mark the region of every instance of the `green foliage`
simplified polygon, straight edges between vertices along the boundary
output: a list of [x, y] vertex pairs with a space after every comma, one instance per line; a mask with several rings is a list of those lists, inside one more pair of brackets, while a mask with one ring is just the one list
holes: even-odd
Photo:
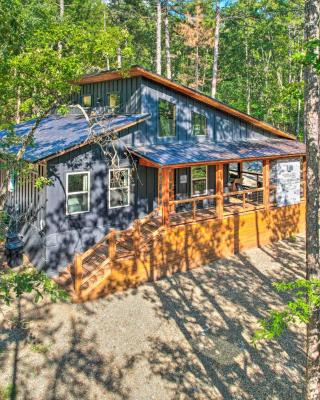
[[38, 343], [32, 343], [30, 346], [31, 351], [35, 353], [42, 354], [47, 354], [50, 350], [52, 346], [52, 344]]
[[6, 387], [0, 386], [0, 400], [7, 400], [11, 399], [14, 392], [14, 388], [12, 384], [9, 384], [5, 386]]
[[40, 272], [30, 267], [26, 267], [19, 272], [9, 269], [0, 272], [0, 302], [3, 302], [9, 306], [15, 298], [20, 298], [25, 293], [30, 293], [34, 294], [34, 301], [37, 302], [45, 296], [49, 297], [51, 301], [55, 302], [59, 300], [67, 300], [69, 295], [62, 289], [43, 272]]
[[312, 312], [320, 307], [320, 279], [313, 279], [309, 280], [305, 279], [299, 279], [288, 283], [282, 282], [274, 283], [275, 289], [280, 293], [286, 293], [290, 295], [290, 299], [287, 303], [283, 310], [279, 311], [275, 310], [270, 310], [268, 317], [259, 321], [261, 328], [256, 331], [253, 336], [253, 343], [256, 343], [261, 340], [265, 339], [269, 340], [278, 337], [288, 328], [291, 323], [298, 323], [307, 324], [311, 318]]
[[132, 53], [131, 38], [127, 29], [120, 26], [112, 26], [104, 24], [103, 17], [106, 7], [102, 0], [90, 1], [69, 0], [66, 4], [64, 17], [60, 18], [58, 1], [46, 0], [39, 2], [32, 0], [23, 1], [19, 0], [12, 2], [8, 0], [0, 0], [1, 18], [0, 33], [0, 125], [27, 119], [40, 115], [42, 111], [49, 109], [54, 102], [63, 103], [68, 101], [69, 95], [77, 88], [71, 83], [81, 75], [94, 69], [105, 67], [108, 59], [111, 65], [115, 65], [117, 48], [121, 48], [124, 59], [124, 64], [131, 59]]
[[53, 183], [52, 179], [42, 176], [41, 176], [37, 178], [35, 182], [35, 187], [38, 189], [42, 189], [43, 187], [52, 185]]

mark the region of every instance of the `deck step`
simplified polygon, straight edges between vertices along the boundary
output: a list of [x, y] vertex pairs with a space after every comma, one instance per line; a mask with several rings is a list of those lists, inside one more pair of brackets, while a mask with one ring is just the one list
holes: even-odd
[[[82, 271], [83, 271], [80, 296], [82, 300], [90, 297], [93, 292], [102, 290], [102, 286], [106, 284], [111, 273], [112, 265], [109, 258], [108, 241], [105, 240], [92, 247], [94, 247], [92, 251], [88, 251], [88, 256], [82, 260]], [[135, 255], [134, 230], [131, 228], [128, 229], [117, 233], [116, 237], [115, 260]], [[152, 240], [162, 228], [162, 223], [161, 218], [157, 217], [153, 217], [141, 224], [140, 233], [141, 247], [148, 246]], [[73, 281], [73, 270], [68, 270], [69, 276]]]

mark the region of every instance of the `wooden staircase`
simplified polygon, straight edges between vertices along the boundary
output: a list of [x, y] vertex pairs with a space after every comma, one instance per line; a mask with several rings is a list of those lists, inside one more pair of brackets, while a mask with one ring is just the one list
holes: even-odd
[[122, 258], [134, 256], [150, 243], [155, 236], [159, 233], [163, 226], [161, 217], [158, 208], [142, 219], [135, 220], [132, 227], [122, 231], [112, 230], [97, 243], [82, 254], [77, 253], [74, 258], [74, 263], [61, 273], [56, 281], [66, 288], [67, 291], [73, 296], [74, 300], [80, 301], [88, 298], [92, 292], [106, 284], [111, 273], [113, 263]]

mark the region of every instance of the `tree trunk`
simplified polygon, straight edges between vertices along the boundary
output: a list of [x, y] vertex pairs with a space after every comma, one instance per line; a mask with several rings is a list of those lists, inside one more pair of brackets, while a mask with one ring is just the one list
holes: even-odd
[[165, 38], [165, 44], [166, 64], [166, 75], [168, 79], [171, 79], [172, 75], [171, 66], [171, 62], [170, 43], [170, 36], [169, 27], [168, 8], [168, 0], [167, 0], [166, 5], [164, 20]]
[[211, 96], [214, 97], [216, 96], [217, 83], [218, 67], [219, 44], [220, 28], [221, 17], [220, 12], [220, 0], [216, 0], [216, 17], [215, 26], [214, 37], [213, 58], [212, 75]]
[[157, 0], [157, 12], [156, 31], [156, 70], [157, 74], [161, 75], [161, 1]]
[[[305, 104], [304, 117], [307, 152], [307, 188], [306, 221], [306, 259], [307, 279], [320, 278], [319, 251], [319, 224], [318, 220], [319, 202], [319, 93], [319, 78], [313, 66], [307, 64], [305, 67]], [[307, 389], [306, 398], [309, 400], [315, 400], [320, 398], [319, 343], [319, 310], [313, 310], [311, 318], [307, 328]], [[318, 0], [305, 0], [305, 42], [318, 39], [319, 7]]]
[[199, 83], [199, 48], [197, 44], [196, 48], [195, 63], [195, 87], [198, 91]]
[[64, 0], [60, 0], [60, 19], [62, 20], [64, 16]]
[[118, 69], [121, 69], [122, 67], [122, 58], [121, 49], [119, 48], [117, 48], [117, 65]]
[[249, 60], [249, 55], [248, 42], [246, 38], [245, 44], [245, 48], [246, 66], [246, 96], [247, 114], [250, 115], [251, 113], [251, 90], [250, 79], [251, 63]]
[[[59, 13], [60, 20], [62, 23], [64, 16], [64, 0], [60, 0]], [[62, 43], [60, 40], [58, 43], [58, 53], [60, 59], [62, 56]]]
[[[296, 135], [298, 136], [300, 132], [301, 118], [301, 101], [299, 97], [298, 101], [297, 110], [297, 116], [296, 131]], [[303, 78], [303, 67], [301, 66], [299, 79], [299, 83], [302, 82]], [[303, 140], [305, 143], [305, 135], [303, 135]]]

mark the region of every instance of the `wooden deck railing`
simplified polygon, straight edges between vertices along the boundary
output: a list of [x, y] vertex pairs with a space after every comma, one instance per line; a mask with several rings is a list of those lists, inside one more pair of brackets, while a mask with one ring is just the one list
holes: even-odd
[[[176, 207], [180, 205], [189, 204], [191, 204], [192, 216], [193, 219], [196, 219], [196, 214], [199, 209], [197, 209], [197, 204], [200, 202], [206, 201], [213, 200], [217, 199], [219, 196], [215, 194], [213, 195], [196, 196], [187, 199], [173, 200], [169, 202], [170, 210], [172, 206], [173, 212], [176, 212]], [[202, 208], [204, 209], [210, 209], [215, 208], [215, 204], [212, 206]]]
[[242, 208], [246, 208], [252, 206], [263, 206], [264, 188], [253, 188], [251, 189], [247, 189], [239, 191], [229, 192], [223, 194], [224, 202], [224, 207], [231, 207], [235, 206], [236, 207], [241, 206]]

